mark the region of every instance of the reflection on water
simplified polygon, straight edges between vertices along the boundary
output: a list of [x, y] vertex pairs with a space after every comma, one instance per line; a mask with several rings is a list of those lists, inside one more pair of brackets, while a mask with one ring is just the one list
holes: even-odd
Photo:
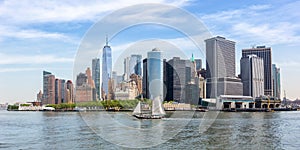
[[219, 113], [216, 119], [206, 132], [199, 132], [199, 125], [205, 121], [203, 112], [198, 112], [194, 114], [192, 119], [189, 119], [191, 113], [187, 112], [178, 112], [170, 118], [166, 118], [162, 120], [139, 120], [131, 116], [131, 113], [120, 112], [116, 113], [112, 112], [108, 113], [104, 112], [87, 112], [83, 113], [73, 112], [14, 112], [0, 111], [0, 148], [13, 149], [122, 149], [126, 147], [140, 147], [151, 146], [152, 149], [170, 149], [174, 148], [189, 149], [282, 149], [298, 149], [300, 145], [299, 141], [300, 137], [300, 112], [262, 112], [240, 113], [223, 112]]

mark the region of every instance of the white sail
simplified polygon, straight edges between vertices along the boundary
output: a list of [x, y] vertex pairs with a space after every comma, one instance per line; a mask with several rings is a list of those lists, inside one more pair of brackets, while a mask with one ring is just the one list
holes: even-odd
[[166, 114], [163, 108], [162, 101], [163, 100], [159, 97], [157, 97], [153, 99], [152, 104], [152, 115], [157, 116], [164, 116]]
[[142, 113], [141, 110], [141, 103], [140, 100], [133, 112], [133, 114], [141, 114]]

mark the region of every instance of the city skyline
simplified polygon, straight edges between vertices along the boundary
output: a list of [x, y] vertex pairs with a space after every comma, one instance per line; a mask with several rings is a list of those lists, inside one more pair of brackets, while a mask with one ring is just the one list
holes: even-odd
[[[36, 94], [42, 87], [41, 70], [49, 70], [57, 76], [66, 79], [75, 79], [72, 77], [73, 59], [76, 54], [76, 48], [80, 39], [87, 30], [98, 18], [114, 10], [103, 10], [93, 13], [89, 16], [82, 12], [77, 15], [73, 15], [66, 13], [66, 15], [54, 14], [51, 18], [44, 15], [48, 13], [42, 3], [38, 4], [40, 7], [26, 5], [24, 1], [18, 5], [20, 11], [13, 13], [13, 2], [0, 4], [1, 10], [7, 12], [0, 15], [4, 20], [0, 25], [1, 32], [0, 45], [1, 71], [0, 69], [1, 84], [0, 103], [22, 101], [31, 101], [36, 99]], [[253, 44], [258, 45], [265, 45], [272, 48], [273, 61], [280, 69], [282, 84], [281, 93], [286, 89], [288, 98], [295, 99], [299, 97], [297, 90], [297, 86], [299, 82], [297, 75], [300, 71], [300, 63], [296, 56], [297, 52], [299, 35], [299, 27], [296, 25], [299, 20], [296, 6], [299, 2], [288, 1], [280, 2], [273, 1], [261, 2], [257, 1], [219, 5], [215, 9], [204, 8], [208, 6], [214, 6], [214, 2], [206, 3], [177, 1], [172, 1], [171, 3], [190, 12], [198, 17], [214, 35], [221, 35], [237, 42], [236, 49], [236, 62], [239, 62], [241, 55], [241, 50], [251, 48]], [[159, 27], [151, 28], [154, 26], [147, 25], [126, 30], [110, 41], [113, 52], [113, 59], [119, 58], [116, 55], [135, 41], [139, 40], [136, 32], [145, 31], [140, 37], [155, 38], [160, 38], [175, 43], [180, 43], [181, 48], [188, 57], [194, 50], [191, 43], [174, 31]], [[120, 3], [121, 6], [109, 8], [118, 8], [130, 5], [135, 2], [130, 3]], [[35, 15], [25, 10], [36, 10], [42, 12]], [[66, 4], [63, 5], [72, 9], [76, 9], [79, 7]], [[24, 12], [25, 17], [19, 19], [18, 14]], [[202, 58], [196, 51], [195, 54], [196, 58]], [[114, 6], [116, 5], [108, 2], [107, 6]], [[88, 8], [92, 5], [87, 3], [84, 7]], [[236, 65], [236, 72], [238, 73], [240, 67]], [[132, 36], [124, 38], [129, 32]], [[57, 4], [50, 7], [57, 8]], [[290, 15], [282, 15], [287, 12]], [[157, 31], [150, 34], [152, 30]], [[201, 11], [197, 11], [200, 7]], [[286, 26], [290, 26], [287, 30]], [[22, 74], [22, 78], [18, 77]], [[94, 6], [100, 6], [100, 4]]]

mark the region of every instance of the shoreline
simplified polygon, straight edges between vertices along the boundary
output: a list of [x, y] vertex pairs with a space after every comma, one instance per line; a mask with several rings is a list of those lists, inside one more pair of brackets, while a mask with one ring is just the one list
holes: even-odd
[[[252, 109], [227, 109], [221, 110], [215, 109], [197, 110], [191, 110], [193, 109], [187, 110], [188, 109], [180, 110], [164, 110], [167, 112], [171, 112], [180, 111], [184, 112], [185, 111], [206, 112], [213, 111], [232, 112], [272, 112], [289, 111], [300, 111], [300, 108], [274, 108], [270, 109], [264, 108], [263, 109], [259, 108], [256, 108]], [[130, 109], [111, 110], [99, 109], [85, 109], [83, 110], [5, 110], [8, 111], [20, 111], [24, 112], [28, 111], [30, 112], [34, 111], [49, 112], [100, 112], [104, 111], [111, 112], [131, 112], [134, 110]]]

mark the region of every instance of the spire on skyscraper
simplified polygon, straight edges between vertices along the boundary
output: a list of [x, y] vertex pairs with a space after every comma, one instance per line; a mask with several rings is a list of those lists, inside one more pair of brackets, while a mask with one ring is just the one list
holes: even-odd
[[106, 46], [108, 46], [108, 35], [106, 33]]

